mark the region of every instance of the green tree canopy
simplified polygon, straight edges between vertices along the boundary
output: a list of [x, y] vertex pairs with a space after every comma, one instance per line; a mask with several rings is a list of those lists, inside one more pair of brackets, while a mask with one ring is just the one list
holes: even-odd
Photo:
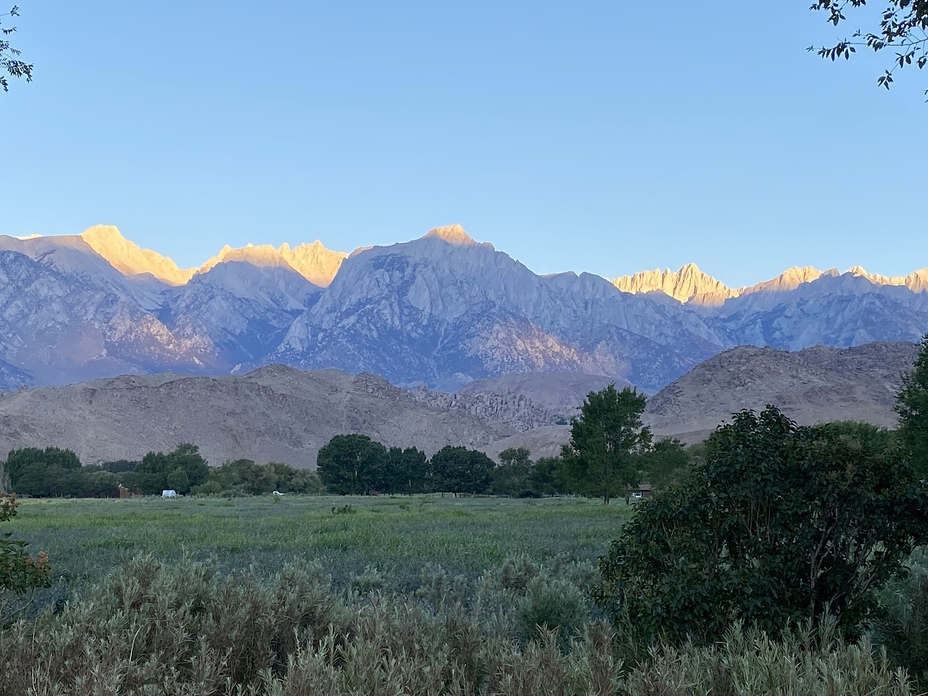
[[912, 459], [915, 470], [923, 478], [928, 476], [928, 334], [923, 339], [913, 370], [903, 377], [903, 385], [897, 395], [895, 409], [899, 416], [899, 432], [903, 442]]
[[539, 495], [549, 495], [565, 493], [569, 492], [569, 485], [564, 472], [564, 461], [560, 456], [554, 457], [541, 457], [535, 464], [532, 470], [530, 478], [531, 490]]
[[[923, 69], [928, 62], [928, 0], [884, 0], [884, 7], [878, 26], [868, 31], [856, 30], [851, 37], [842, 39], [831, 46], [823, 46], [816, 51], [820, 56], [833, 61], [838, 58], [849, 59], [858, 47], [865, 47], [875, 52], [887, 49], [894, 51], [895, 56], [890, 67], [877, 80], [878, 84], [888, 89], [892, 83], [894, 70], [913, 65]], [[865, 6], [867, 0], [816, 0], [809, 9], [826, 13], [829, 22], [837, 26], [847, 20], [845, 12]], [[808, 50], [816, 50], [814, 46], [810, 46]]]
[[382, 490], [384, 469], [387, 457], [387, 450], [382, 444], [365, 435], [357, 434], [335, 435], [327, 444], [320, 449], [317, 459], [317, 472], [322, 482], [330, 492], [343, 495], [348, 494], [358, 495]]
[[521, 447], [519, 448], [508, 448], [502, 451], [499, 456], [500, 464], [492, 471], [492, 493], [514, 496], [533, 492], [531, 478], [534, 464], [530, 458], [530, 452], [527, 448]]
[[198, 446], [190, 443], [180, 443], [171, 453], [150, 452], [145, 455], [134, 471], [124, 474], [126, 485], [140, 489], [144, 494], [156, 494], [166, 489], [172, 489], [183, 495], [188, 494], [192, 487], [205, 483], [211, 474], [207, 463], [199, 453]]
[[17, 493], [40, 497], [75, 494], [71, 490], [80, 476], [81, 462], [72, 450], [55, 447], [38, 448], [28, 447], [10, 451], [4, 468], [9, 479], [11, 489]]
[[21, 53], [11, 45], [9, 38], [16, 30], [15, 26], [4, 26], [4, 21], [8, 18], [19, 16], [19, 7], [14, 5], [9, 12], [0, 15], [0, 86], [6, 92], [10, 91], [7, 76], [18, 78], [25, 78], [28, 83], [32, 81], [33, 65], [20, 60]]
[[486, 492], [491, 482], [494, 463], [485, 453], [460, 446], [454, 447], [449, 445], [444, 447], [432, 456], [430, 463], [430, 470], [433, 490], [445, 492], [478, 494]]
[[590, 392], [581, 407], [581, 414], [571, 420], [571, 442], [563, 447], [564, 470], [575, 492], [601, 497], [604, 503], [637, 485], [639, 473], [636, 458], [650, 447], [651, 431], [642, 425], [641, 418], [646, 402], [645, 396], [628, 387], [618, 391], [613, 383], [599, 392]]
[[928, 492], [915, 476], [907, 457], [894, 445], [889, 432], [866, 424], [834, 424], [800, 428], [770, 405], [759, 414], [744, 410], [710, 436], [704, 457], [682, 483], [644, 503], [601, 560], [602, 583], [597, 599], [614, 620], [634, 627], [645, 641], [713, 641], [722, 637], [733, 621], [742, 620], [776, 636], [784, 627], [832, 614], [845, 635], [852, 636], [877, 607], [874, 591], [900, 571], [911, 550], [928, 536]]
[[428, 482], [428, 458], [424, 452], [414, 447], [401, 448], [392, 446], [388, 451], [384, 467], [383, 478], [383, 491], [393, 493], [414, 493], [427, 491]]
[[682, 477], [688, 468], [691, 461], [691, 456], [685, 445], [676, 438], [665, 438], [654, 443], [652, 447], [641, 455], [638, 462], [639, 471], [642, 482], [646, 481], [652, 484], [656, 490], [661, 490]]

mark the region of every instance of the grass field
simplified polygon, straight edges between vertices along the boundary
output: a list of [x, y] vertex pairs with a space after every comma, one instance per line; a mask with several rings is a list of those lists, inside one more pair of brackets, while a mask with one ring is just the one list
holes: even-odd
[[[621, 500], [604, 507], [599, 501], [576, 498], [525, 499], [444, 497], [427, 495], [386, 497], [283, 496], [277, 503], [273, 497], [144, 499], [22, 499], [18, 516], [3, 527], [30, 543], [30, 551], [48, 550], [59, 582], [73, 587], [98, 581], [121, 562], [145, 552], [166, 560], [183, 556], [212, 559], [227, 570], [248, 566], [276, 570], [293, 558], [319, 559], [338, 585], [372, 567], [393, 587], [402, 588], [416, 584], [424, 566], [441, 564], [448, 572], [473, 577], [509, 557], [522, 554], [542, 563], [560, 555], [571, 560], [595, 561], [632, 512]], [[350, 505], [352, 513], [335, 514], [332, 509]]]
[[[286, 496], [277, 501], [269, 497], [108, 500], [23, 500], [18, 517], [2, 526], [36, 550], [49, 551], [57, 582], [25, 605], [9, 604], [6, 616], [18, 618], [0, 627], [0, 696], [31, 694], [110, 694], [279, 696], [383, 694], [425, 694], [437, 696], [577, 696], [737, 694], [744, 696], [846, 694], [913, 696], [912, 684], [866, 642], [849, 645], [834, 640], [834, 632], [810, 633], [781, 642], [736, 627], [722, 643], [651, 652], [629, 623], [607, 624], [591, 597], [599, 578], [593, 563], [633, 513], [626, 504], [567, 498], [528, 500], [428, 496], [359, 498]], [[922, 671], [909, 650], [899, 664]]]

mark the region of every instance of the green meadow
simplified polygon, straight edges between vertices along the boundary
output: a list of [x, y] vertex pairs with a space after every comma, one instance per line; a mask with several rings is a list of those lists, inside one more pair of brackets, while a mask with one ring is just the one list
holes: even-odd
[[[911, 641], [890, 640], [887, 645], [906, 659], [887, 660], [865, 635], [860, 643], [844, 644], [827, 625], [816, 633], [810, 627], [776, 641], [736, 625], [720, 644], [659, 649], [639, 642], [630, 623], [607, 624], [591, 598], [599, 577], [594, 564], [633, 513], [631, 505], [578, 498], [518, 499], [420, 495], [364, 497], [319, 496], [104, 499], [25, 499], [5, 530], [28, 542], [32, 551], [47, 550], [54, 565], [54, 583], [23, 607], [7, 606], [9, 620], [0, 632], [0, 696], [29, 694], [114, 695], [282, 696], [384, 694], [483, 696], [632, 696], [718, 693], [763, 696], [772, 693], [913, 696], [917, 689], [897, 664], [921, 674], [923, 652]], [[907, 637], [922, 623], [915, 619], [900, 628]]]
[[164, 560], [184, 558], [208, 559], [226, 571], [249, 567], [274, 571], [293, 559], [318, 560], [338, 584], [373, 568], [387, 584], [399, 589], [416, 585], [424, 567], [439, 565], [451, 573], [473, 578], [513, 556], [524, 555], [539, 563], [557, 558], [595, 562], [633, 511], [620, 500], [607, 506], [596, 500], [579, 498], [513, 499], [421, 495], [387, 497], [304, 496], [215, 498], [61, 499], [23, 499], [17, 516], [4, 527], [29, 543], [31, 551], [47, 550], [59, 582], [73, 588], [98, 581], [124, 561], [145, 553]]

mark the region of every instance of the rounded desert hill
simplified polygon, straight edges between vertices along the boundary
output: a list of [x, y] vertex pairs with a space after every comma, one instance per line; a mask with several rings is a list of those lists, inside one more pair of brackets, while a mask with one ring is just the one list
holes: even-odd
[[818, 346], [794, 352], [762, 347], [745, 346], [730, 349], [700, 364], [649, 399], [644, 418], [658, 436], [675, 436], [690, 442], [702, 439], [733, 413], [746, 409], [761, 410], [766, 404], [774, 404], [796, 422], [806, 425], [839, 420], [862, 421], [885, 427], [895, 427], [897, 418], [892, 407], [904, 373], [911, 370], [919, 350], [917, 344], [905, 342], [876, 342], [843, 349]]
[[337, 434], [364, 433], [388, 446], [416, 446], [430, 455], [447, 444], [480, 446], [516, 432], [510, 425], [486, 420], [464, 408], [435, 407], [423, 401], [421, 397], [370, 374], [351, 375], [337, 370], [306, 372], [280, 365], [272, 365], [241, 376], [204, 377], [169, 374], [118, 377], [54, 388], [33, 388], [0, 394], [0, 456], [14, 448], [55, 446], [73, 449], [84, 463], [140, 458], [150, 451], [170, 451], [180, 442], [196, 443], [211, 464], [244, 457], [258, 462], [281, 461], [297, 467], [315, 466], [317, 450]]

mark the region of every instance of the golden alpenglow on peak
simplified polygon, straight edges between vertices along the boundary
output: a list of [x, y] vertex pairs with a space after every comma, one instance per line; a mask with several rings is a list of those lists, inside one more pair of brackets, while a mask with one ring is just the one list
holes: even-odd
[[636, 294], [641, 294], [659, 291], [681, 302], [692, 302], [696, 304], [719, 304], [737, 293], [721, 282], [701, 271], [695, 263], [688, 263], [675, 272], [669, 269], [638, 272], [630, 276], [617, 277], [611, 281], [620, 291]]
[[344, 252], [329, 250], [318, 240], [311, 244], [302, 244], [291, 249], [289, 244], [284, 243], [278, 251], [289, 264], [311, 282], [320, 287], [327, 287], [331, 282], [338, 271], [342, 262], [349, 255]]
[[221, 263], [232, 262], [244, 262], [260, 267], [290, 267], [277, 249], [270, 245], [255, 245], [250, 243], [245, 246], [234, 248], [227, 244], [222, 247], [217, 255], [209, 259], [198, 269], [198, 273], [206, 273]]
[[475, 245], [476, 243], [466, 232], [461, 225], [456, 224], [449, 226], [437, 227], [430, 230], [425, 236], [425, 238], [438, 238], [452, 245]]
[[124, 275], [150, 274], [156, 278], [171, 285], [184, 285], [194, 273], [193, 269], [180, 269], [171, 259], [148, 249], [143, 249], [134, 243], [124, 238], [116, 226], [98, 225], [89, 228], [80, 235], [86, 244]]

